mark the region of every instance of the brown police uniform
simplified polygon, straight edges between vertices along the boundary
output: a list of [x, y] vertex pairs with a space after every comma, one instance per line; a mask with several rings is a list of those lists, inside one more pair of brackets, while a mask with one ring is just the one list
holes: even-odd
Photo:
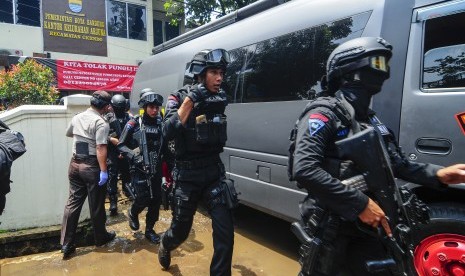
[[106, 217], [104, 205], [106, 192], [106, 185], [98, 186], [100, 169], [96, 154], [96, 145], [107, 144], [109, 132], [109, 125], [96, 110], [90, 108], [85, 111], [74, 116], [66, 132], [66, 136], [73, 137], [73, 156], [70, 163], [68, 173], [70, 184], [69, 196], [68, 201], [65, 207], [61, 233], [61, 244], [64, 246], [74, 246], [75, 234], [81, 210], [87, 195], [96, 244], [101, 245], [108, 241], [108, 234], [105, 227]]

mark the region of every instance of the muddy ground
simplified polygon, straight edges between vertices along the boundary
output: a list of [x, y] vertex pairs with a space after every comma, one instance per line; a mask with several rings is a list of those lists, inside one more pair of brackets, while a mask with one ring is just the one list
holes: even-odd
[[[172, 265], [168, 271], [162, 271], [157, 259], [158, 246], [150, 243], [145, 238], [142, 231], [133, 231], [128, 227], [126, 210], [128, 205], [122, 202], [119, 215], [115, 217], [108, 217], [108, 229], [116, 231], [117, 239], [102, 247], [89, 246], [77, 248], [77, 253], [70, 260], [62, 260], [62, 254], [58, 251], [4, 259], [0, 260], [0, 276], [19, 275], [23, 276], [32, 275], [45, 275], [49, 276], [62, 275], [86, 276], [91, 275], [135, 275], [139, 276], [148, 275], [209, 275], [209, 269], [212, 253], [212, 235], [211, 222], [206, 213], [201, 210], [196, 214], [192, 231], [187, 241], [176, 250], [172, 252]], [[245, 276], [264, 275], [297, 275], [299, 268], [297, 260], [298, 242], [289, 230], [290, 223], [243, 206], [240, 206], [235, 212], [235, 242], [233, 260], [232, 274]], [[160, 221], [156, 225], [156, 232], [162, 232], [168, 228], [171, 220], [171, 211], [161, 211]], [[145, 227], [145, 213], [140, 214], [141, 230]]]

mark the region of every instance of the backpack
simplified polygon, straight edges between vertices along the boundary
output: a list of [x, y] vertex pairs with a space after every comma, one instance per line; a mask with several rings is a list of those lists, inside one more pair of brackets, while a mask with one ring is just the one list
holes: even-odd
[[10, 130], [7, 125], [0, 120], [0, 215], [1, 215], [5, 206], [6, 202], [5, 195], [10, 192], [10, 184], [12, 181], [10, 180], [11, 168], [13, 161], [18, 158], [26, 152], [23, 136], [19, 132]]
[[334, 112], [339, 120], [338, 122], [338, 126], [349, 127], [352, 125], [352, 116], [348, 109], [341, 100], [335, 97], [326, 96], [320, 97], [310, 101], [306, 106], [303, 111], [300, 115], [295, 123], [293, 128], [290, 133], [289, 140], [290, 142], [288, 150], [289, 152], [288, 159], [288, 163], [287, 170], [289, 181], [295, 181], [293, 169], [294, 154], [296, 143], [296, 138], [298, 130], [298, 125], [301, 120], [307, 112], [318, 107], [325, 107], [329, 109]]

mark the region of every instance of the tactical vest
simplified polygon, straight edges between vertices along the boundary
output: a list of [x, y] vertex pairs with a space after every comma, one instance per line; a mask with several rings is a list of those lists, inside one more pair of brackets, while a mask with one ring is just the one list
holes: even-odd
[[[225, 91], [221, 90], [217, 93], [212, 95], [195, 105], [189, 116], [186, 124], [186, 128], [184, 133], [175, 139], [175, 148], [176, 156], [185, 156], [191, 154], [197, 154], [208, 155], [212, 153], [221, 153], [227, 140], [227, 124], [226, 115], [224, 114], [227, 103]], [[178, 91], [183, 101], [191, 89], [197, 89], [197, 85], [193, 86], [186, 86], [182, 89]]]
[[141, 131], [140, 127], [141, 127], [140, 123], [144, 124], [147, 139], [148, 149], [149, 153], [154, 151], [159, 152], [161, 148], [162, 138], [162, 127], [161, 122], [162, 120], [160, 116], [158, 116], [152, 120], [148, 120], [137, 116], [133, 118], [137, 123], [137, 127], [133, 134], [132, 141], [134, 148], [140, 147], [140, 139]]
[[[294, 181], [294, 172], [293, 167], [295, 147], [296, 145], [296, 140], [298, 129], [298, 125], [307, 112], [318, 107], [325, 107], [332, 111], [337, 117], [337, 130], [340, 135], [340, 139], [347, 137], [351, 131], [349, 131], [353, 125], [353, 115], [348, 109], [347, 103], [342, 102], [341, 100], [335, 97], [319, 97], [310, 101], [306, 106], [295, 123], [294, 127], [291, 131], [289, 137], [290, 143], [289, 147], [288, 164], [287, 168], [289, 181]], [[330, 152], [324, 162], [323, 167], [334, 176], [339, 176], [340, 160], [335, 159], [330, 155], [336, 155], [336, 153], [332, 153]]]

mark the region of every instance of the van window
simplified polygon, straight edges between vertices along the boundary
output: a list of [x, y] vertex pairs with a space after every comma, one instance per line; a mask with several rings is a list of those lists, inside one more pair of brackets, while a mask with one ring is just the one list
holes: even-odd
[[317, 92], [321, 91], [320, 80], [325, 73], [326, 61], [333, 49], [343, 42], [361, 35], [371, 14], [371, 10], [353, 16], [295, 32], [239, 48], [230, 51], [231, 59], [225, 78], [224, 88], [227, 93], [230, 103], [269, 102], [276, 101], [288, 101], [308, 99], [309, 91], [313, 90]]
[[423, 77], [422, 85], [423, 89], [450, 88], [465, 87], [465, 36], [463, 36], [463, 27], [465, 24], [465, 13], [460, 13], [432, 19], [425, 21], [424, 48]]

